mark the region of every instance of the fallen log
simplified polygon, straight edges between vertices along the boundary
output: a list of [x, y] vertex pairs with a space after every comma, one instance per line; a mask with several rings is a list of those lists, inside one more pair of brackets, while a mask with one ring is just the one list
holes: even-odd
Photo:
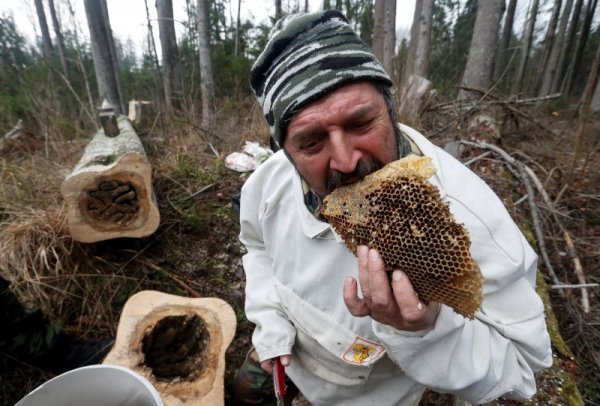
[[224, 389], [225, 353], [234, 336], [236, 328], [236, 318], [234, 310], [228, 303], [218, 298], [188, 298], [155, 291], [142, 291], [132, 296], [124, 306], [119, 323], [115, 344], [102, 363], [125, 366], [145, 377], [159, 392], [166, 406], [215, 406], [224, 405]]
[[117, 119], [119, 134], [112, 137], [106, 135], [104, 129], [99, 130], [87, 146], [80, 160], [61, 185], [61, 193], [68, 207], [67, 221], [71, 235], [75, 240], [87, 243], [122, 237], [142, 237], [152, 234], [158, 227], [160, 218], [151, 182], [151, 167], [139, 138], [126, 117], [121, 116]]

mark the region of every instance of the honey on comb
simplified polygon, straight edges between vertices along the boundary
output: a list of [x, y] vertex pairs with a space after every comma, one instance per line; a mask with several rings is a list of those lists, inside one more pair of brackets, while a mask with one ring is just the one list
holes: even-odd
[[482, 278], [479, 268], [470, 255], [470, 242], [467, 230], [455, 221], [447, 203], [441, 200], [438, 189], [427, 180], [436, 172], [429, 158], [411, 155], [396, 161], [352, 184], [339, 187], [324, 199], [322, 215], [328, 220], [350, 250], [356, 255], [358, 245], [366, 245], [377, 250], [383, 259], [387, 270], [399, 269], [407, 274], [420, 299], [425, 303], [434, 302], [446, 304], [462, 315], [472, 319], [482, 300]]

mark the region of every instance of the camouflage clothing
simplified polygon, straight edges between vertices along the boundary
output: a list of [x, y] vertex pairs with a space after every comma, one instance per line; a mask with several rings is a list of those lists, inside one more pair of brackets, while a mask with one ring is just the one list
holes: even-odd
[[9, 283], [0, 277], [0, 327], [0, 352], [31, 362], [34, 362], [46, 355], [49, 351], [57, 342], [59, 335], [59, 330], [47, 321], [39, 310], [33, 310], [25, 308], [18, 300], [16, 296], [9, 288]]

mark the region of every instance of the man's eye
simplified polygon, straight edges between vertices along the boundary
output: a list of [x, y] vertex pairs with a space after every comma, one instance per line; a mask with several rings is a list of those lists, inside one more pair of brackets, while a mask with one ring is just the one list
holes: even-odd
[[301, 145], [301, 149], [304, 150], [310, 150], [315, 148], [318, 144], [318, 142], [316, 141], [310, 141]]

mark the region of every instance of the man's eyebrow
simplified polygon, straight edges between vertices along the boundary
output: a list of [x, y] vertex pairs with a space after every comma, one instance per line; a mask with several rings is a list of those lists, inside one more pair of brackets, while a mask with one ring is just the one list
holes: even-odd
[[347, 121], [351, 121], [359, 119], [373, 112], [377, 112], [377, 107], [373, 105], [368, 105], [363, 107], [362, 107], [354, 111], [347, 117]]

